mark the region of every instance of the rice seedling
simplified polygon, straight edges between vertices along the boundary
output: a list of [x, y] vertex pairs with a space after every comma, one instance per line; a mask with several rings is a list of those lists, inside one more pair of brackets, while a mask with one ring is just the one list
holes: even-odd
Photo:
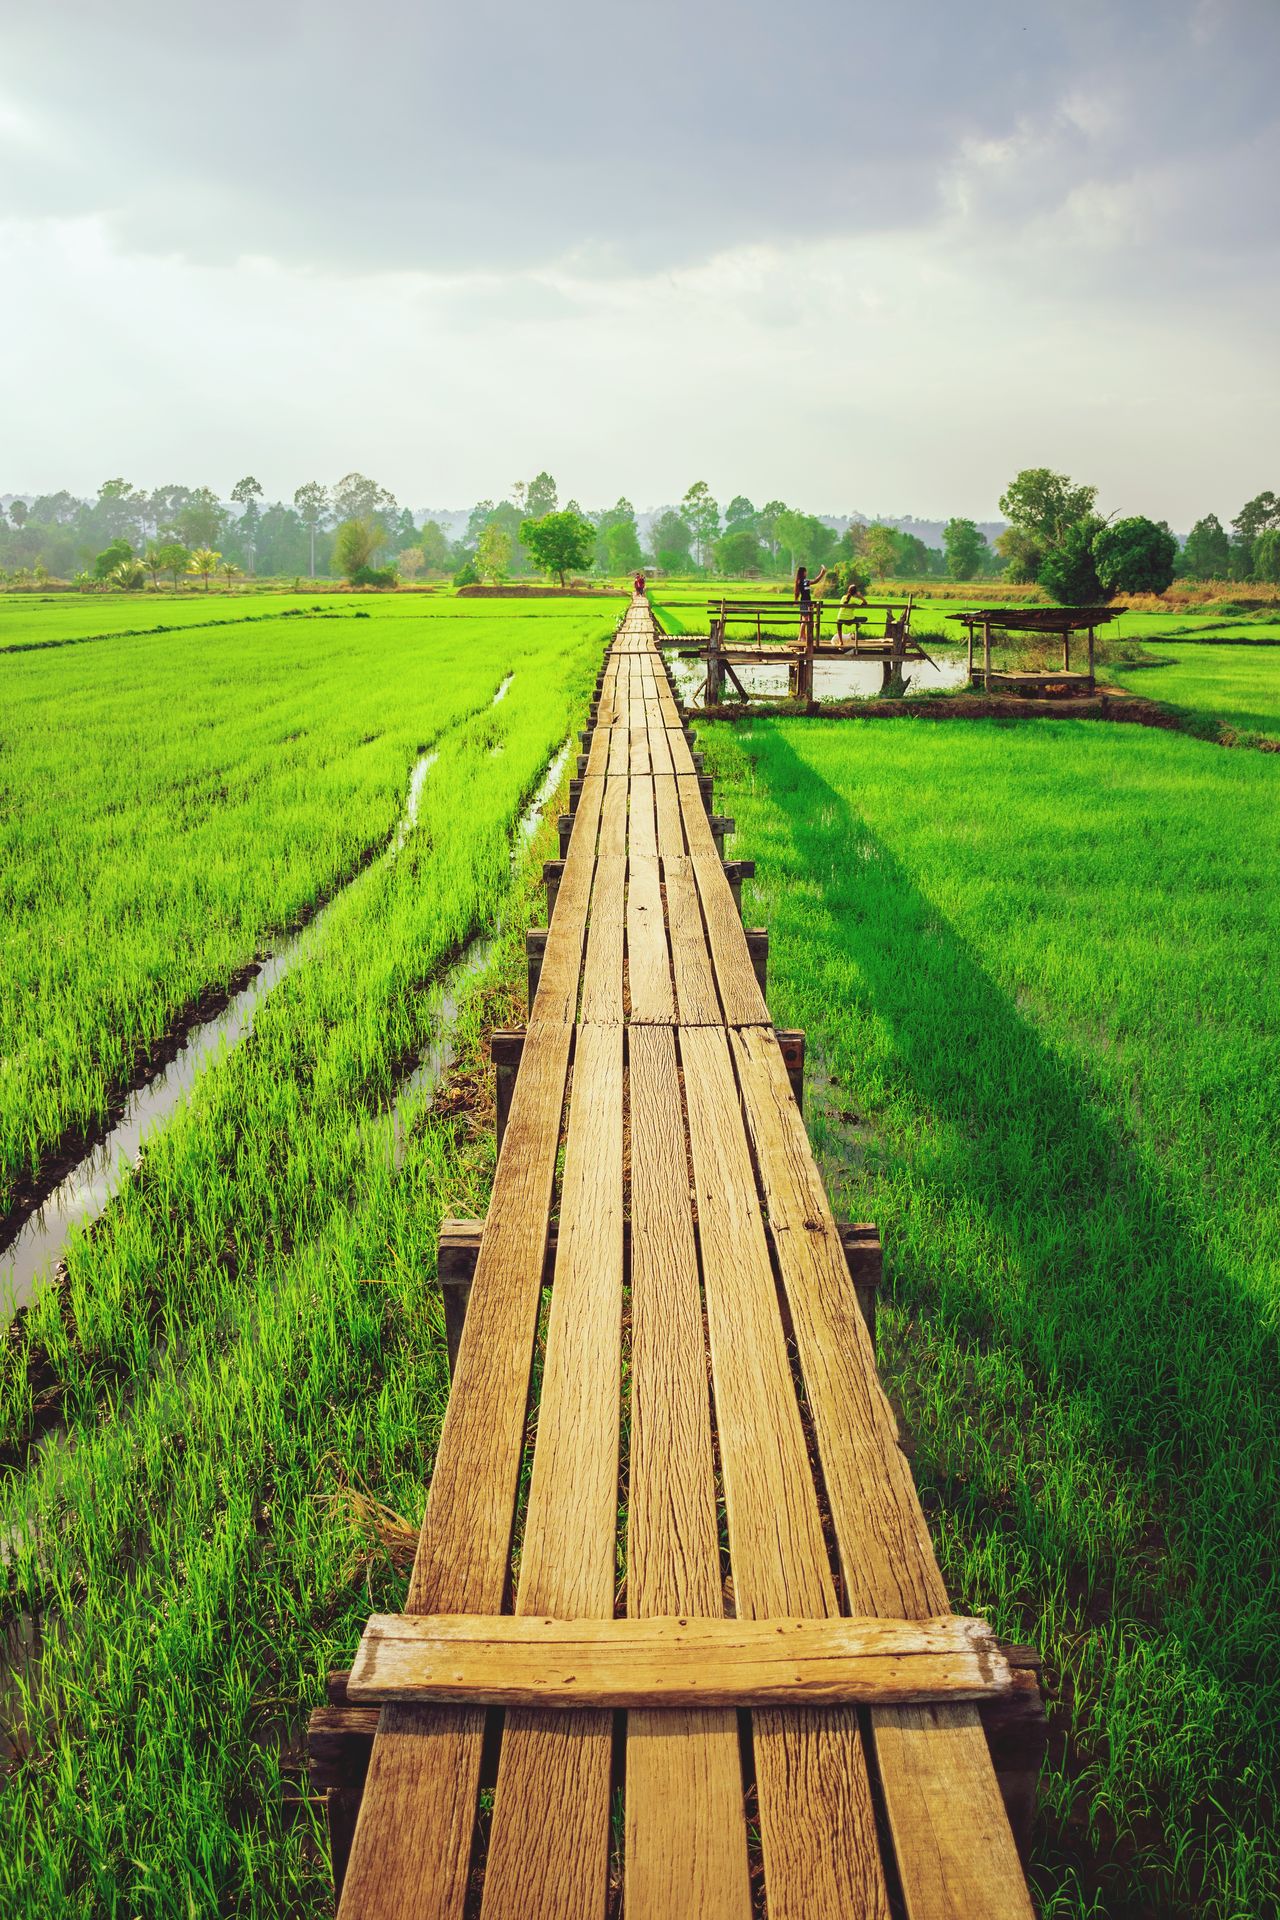
[[933, 727], [760, 720], [705, 735], [719, 799], [738, 821], [735, 851], [757, 861], [747, 915], [771, 926], [770, 1008], [778, 1022], [807, 1028], [816, 1070], [808, 1117], [840, 1212], [881, 1223], [892, 1295], [882, 1318], [881, 1365], [899, 1402], [952, 1598], [1045, 1651], [1054, 1741], [1042, 1795], [1035, 1875], [1046, 1913], [1240, 1916], [1275, 1911], [1278, 1880], [1280, 1375], [1276, 1354], [1280, 1141], [1274, 1096], [1280, 986], [1273, 960], [1280, 928], [1280, 813], [1271, 758], [1224, 753], [1187, 737], [1070, 721]]

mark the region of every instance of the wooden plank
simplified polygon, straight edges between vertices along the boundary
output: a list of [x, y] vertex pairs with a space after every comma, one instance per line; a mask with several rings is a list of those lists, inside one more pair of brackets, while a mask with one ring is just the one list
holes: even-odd
[[[726, 1035], [713, 1028], [681, 1028], [679, 1038], [691, 1145], [719, 1439], [737, 1612], [747, 1618], [786, 1614], [820, 1617], [838, 1612], [790, 1367]], [[857, 1714], [848, 1708], [764, 1709], [752, 1718], [770, 1920], [845, 1920], [850, 1913], [888, 1920], [888, 1901]]]
[[[896, 1425], [878, 1380], [870, 1339], [850, 1285], [839, 1237], [773, 1034], [756, 1029], [733, 1035], [733, 1051], [824, 1471], [848, 1604], [861, 1611], [920, 1618], [946, 1609], [946, 1594], [908, 1465], [897, 1443]], [[1030, 1916], [1030, 1900], [977, 1715], [972, 1707], [874, 1710], [872, 1728], [906, 1904], [911, 1920], [979, 1920], [979, 1916]]]
[[663, 861], [668, 926], [680, 1022], [685, 1025], [720, 1025], [723, 1019], [692, 863], [684, 856]]
[[[566, 1024], [529, 1028], [512, 1102], [475, 1274], [454, 1384], [446, 1409], [406, 1605], [409, 1612], [499, 1611], [507, 1578], [517, 1479], [524, 1446], [526, 1409], [572, 1031]], [[339, 1910], [344, 1920], [458, 1920], [465, 1901], [481, 1763], [484, 1711], [392, 1706], [382, 1710]]]
[[608, 775], [612, 778], [625, 778], [629, 769], [630, 745], [630, 729], [626, 724], [617, 726], [611, 730], [609, 737], [610, 748], [608, 766]]
[[672, 1024], [675, 1017], [675, 1001], [657, 857], [631, 856], [628, 869], [627, 922], [627, 955], [631, 1021], [638, 1023]]
[[576, 1015], [581, 961], [594, 874], [596, 836], [606, 782], [597, 778], [586, 778], [583, 785], [549, 931], [535, 1000], [531, 1013], [531, 1023], [571, 1023]]
[[620, 856], [602, 855], [597, 858], [583, 973], [581, 1017], [585, 1024], [621, 1024], [623, 1016], [624, 916], [626, 859]]
[[611, 778], [606, 783], [600, 823], [599, 854], [621, 857], [627, 852], [627, 826], [628, 782]]
[[718, 859], [718, 851], [712, 835], [697, 776], [691, 774], [677, 776], [675, 784], [690, 856], [704, 855]]
[[628, 851], [637, 857], [656, 858], [658, 853], [654, 805], [654, 781], [640, 776], [629, 783]]
[[656, 776], [673, 776], [675, 769], [672, 762], [670, 741], [656, 704], [647, 704], [646, 736], [652, 773]]
[[[615, 1587], [623, 1265], [623, 1038], [621, 1029], [581, 1026], [577, 1035], [557, 1253], [529, 1504], [521, 1555], [517, 1612], [610, 1618]], [[603, 1915], [608, 1863], [612, 1718], [606, 1710], [563, 1715], [525, 1708], [507, 1714], [482, 1900], [484, 1920], [559, 1920], [568, 1915]]]
[[355, 1702], [418, 1701], [430, 1704], [622, 1709], [760, 1705], [918, 1704], [936, 1700], [980, 1700], [1011, 1689], [1012, 1674], [986, 1621], [948, 1616], [922, 1621], [890, 1621], [877, 1617], [731, 1620], [685, 1616], [610, 1619], [458, 1614], [415, 1616], [373, 1615], [364, 1632], [347, 1684], [347, 1697]]
[[[633, 1029], [628, 1037], [630, 1066], [631, 1272], [631, 1426], [627, 1550], [627, 1606], [630, 1619], [677, 1611], [715, 1618], [722, 1614], [722, 1590], [702, 1312], [675, 1039], [669, 1028]], [[633, 1712], [626, 1729], [625, 1896], [629, 1920], [670, 1920], [681, 1913], [702, 1920], [747, 1920], [751, 1905], [737, 1718], [730, 1710], [701, 1709], [667, 1713]]]
[[770, 1025], [770, 1016], [755, 973], [739, 913], [719, 856], [694, 853], [692, 863], [726, 1025], [733, 1026]]
[[676, 783], [671, 780], [662, 780], [654, 782], [655, 807], [657, 824], [659, 856], [666, 860], [684, 856], [686, 848], [683, 820]]

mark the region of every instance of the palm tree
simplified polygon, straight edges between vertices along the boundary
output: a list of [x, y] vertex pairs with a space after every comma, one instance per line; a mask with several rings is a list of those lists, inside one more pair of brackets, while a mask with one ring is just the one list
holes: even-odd
[[153, 588], [158, 591], [158, 578], [160, 571], [164, 570], [167, 564], [164, 555], [163, 549], [154, 542], [148, 545], [143, 556], [143, 562], [152, 577]]
[[221, 552], [207, 547], [195, 549], [190, 555], [187, 572], [204, 577], [206, 594], [209, 589], [209, 576], [217, 570], [221, 561]]
[[119, 562], [111, 571], [108, 577], [111, 585], [121, 590], [135, 590], [145, 585], [145, 568], [136, 558]]

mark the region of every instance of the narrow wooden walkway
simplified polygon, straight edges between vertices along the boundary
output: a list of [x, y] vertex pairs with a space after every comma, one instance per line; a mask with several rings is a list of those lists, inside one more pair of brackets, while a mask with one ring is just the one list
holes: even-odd
[[[609, 653], [502, 1147], [406, 1608], [408, 1614], [515, 1614], [586, 1621], [628, 1617], [822, 1618], [842, 1613], [914, 1621], [950, 1608], [833, 1220], [756, 974], [646, 603], [630, 608]], [[343, 1920], [604, 1918], [621, 1818], [626, 1920], [747, 1920], [753, 1909], [748, 1830], [758, 1831], [769, 1920], [1030, 1916], [1026, 1887], [975, 1705], [827, 1706], [604, 1708], [421, 1706], [383, 1706], [340, 1906]], [[483, 1773], [501, 1740], [484, 1858], [476, 1848]], [[519, 1497], [535, 1398], [536, 1436], [525, 1504]], [[550, 1293], [543, 1268], [555, 1235]]]

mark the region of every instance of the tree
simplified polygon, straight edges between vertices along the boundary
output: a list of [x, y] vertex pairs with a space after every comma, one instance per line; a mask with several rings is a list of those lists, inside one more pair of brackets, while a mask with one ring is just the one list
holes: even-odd
[[1010, 582], [1021, 584], [1037, 581], [1046, 553], [1040, 542], [1018, 528], [1012, 526], [1005, 529], [996, 537], [995, 548], [1004, 563], [1004, 572]]
[[213, 491], [206, 486], [192, 491], [175, 520], [175, 529], [185, 545], [192, 549], [210, 549], [222, 536], [226, 523], [226, 513]]
[[136, 539], [141, 520], [146, 516], [148, 504], [147, 497], [122, 478], [114, 478], [103, 483], [99, 490], [98, 499], [91, 511], [94, 533], [109, 542], [119, 538]]
[[1068, 477], [1045, 468], [1021, 470], [1000, 499], [1000, 510], [1016, 529], [1034, 539], [1046, 552], [1063, 543], [1068, 533], [1093, 513], [1097, 487], [1074, 484]]
[[544, 470], [537, 475], [524, 491], [523, 506], [525, 514], [531, 518], [544, 518], [558, 509], [557, 485], [550, 473]]
[[498, 524], [492, 521], [482, 529], [477, 545], [476, 568], [483, 582], [497, 583], [506, 578], [510, 571], [512, 544], [511, 536]]
[[350, 472], [333, 486], [332, 509], [336, 521], [368, 521], [376, 524], [381, 541], [390, 530], [397, 505], [394, 495], [360, 472]]
[[[137, 559], [129, 558], [121, 561], [111, 569], [108, 579], [112, 586], [121, 590], [136, 590], [144, 586], [146, 575], [144, 566]], [[43, 569], [37, 568], [36, 574], [38, 578]]]
[[223, 573], [227, 583], [227, 591], [230, 591], [234, 577], [240, 575], [242, 570], [236, 563], [224, 557], [221, 560], [220, 569]]
[[177, 590], [180, 576], [192, 570], [190, 566], [191, 555], [186, 546], [178, 542], [171, 541], [161, 544], [156, 551], [161, 568], [172, 575], [174, 586]]
[[180, 515], [191, 499], [191, 488], [175, 483], [170, 483], [155, 490], [148, 501], [146, 512], [157, 538], [175, 529]]
[[728, 530], [714, 543], [713, 552], [716, 569], [720, 574], [730, 577], [738, 577], [760, 571], [761, 547], [755, 531], [749, 526], [739, 526]]
[[710, 561], [712, 544], [720, 532], [720, 520], [719, 509], [705, 481], [698, 481], [689, 487], [681, 504], [681, 512], [692, 533], [699, 566], [706, 567]]
[[117, 566], [133, 558], [133, 550], [129, 542], [122, 537], [114, 540], [96, 556], [92, 569], [95, 579], [104, 580], [110, 577]]
[[812, 570], [821, 567], [832, 555], [837, 544], [837, 536], [832, 528], [819, 517], [784, 508], [777, 514], [774, 526], [775, 536], [781, 552], [787, 556], [789, 572], [802, 563]]
[[692, 530], [679, 513], [667, 508], [652, 526], [651, 539], [655, 560], [664, 573], [676, 573], [686, 570], [689, 564], [693, 538]]
[[750, 500], [743, 496], [735, 496], [726, 507], [724, 516], [726, 533], [743, 530], [756, 531], [756, 512]]
[[1097, 516], [1088, 516], [1077, 522], [1044, 557], [1038, 577], [1040, 583], [1055, 601], [1064, 605], [1083, 605], [1095, 603], [1103, 597], [1093, 552], [1093, 542], [1106, 525]]
[[621, 496], [614, 507], [604, 509], [595, 516], [597, 530], [595, 563], [599, 572], [616, 575], [634, 571], [643, 563], [634, 507], [628, 499]]
[[330, 505], [328, 491], [321, 483], [313, 481], [302, 485], [294, 492], [294, 503], [303, 524], [310, 533], [310, 577], [314, 578], [316, 571], [316, 535], [327, 519]]
[[595, 528], [577, 512], [566, 510], [562, 512], [549, 512], [537, 519], [526, 519], [521, 526], [521, 538], [539, 571], [557, 574], [562, 588], [569, 569], [584, 569], [590, 565], [595, 541]]
[[27, 504], [22, 498], [14, 498], [10, 504], [9, 513], [15, 527], [21, 530], [25, 525], [29, 516], [29, 509]]
[[990, 550], [986, 537], [971, 519], [952, 517], [944, 529], [943, 538], [947, 573], [957, 581], [972, 580], [984, 571], [990, 560]]
[[204, 578], [206, 594], [209, 589], [209, 577], [219, 566], [222, 557], [219, 551], [206, 547], [198, 547], [190, 553], [188, 564], [188, 572]]
[[1230, 541], [1216, 514], [1211, 513], [1194, 523], [1182, 550], [1180, 570], [1184, 576], [1193, 579], [1227, 579], [1231, 556]]
[[445, 571], [449, 557], [449, 543], [439, 523], [434, 520], [428, 520], [423, 525], [420, 535], [420, 545], [428, 571]]
[[425, 562], [422, 550], [419, 546], [410, 546], [400, 550], [397, 559], [397, 566], [400, 573], [410, 580], [414, 580], [423, 569]]
[[231, 491], [231, 500], [243, 508], [238, 531], [248, 554], [250, 574], [254, 572], [256, 535], [261, 513], [258, 503], [263, 497], [263, 489], [254, 476], [250, 475], [239, 480]]
[[153, 541], [147, 547], [143, 556], [143, 563], [151, 575], [153, 588], [157, 591], [159, 574], [166, 569], [166, 562], [164, 558], [164, 549]]
[[383, 531], [372, 519], [347, 519], [338, 527], [335, 539], [334, 554], [343, 577], [352, 582], [356, 574], [371, 567], [383, 537]]
[[897, 556], [897, 548], [894, 529], [882, 523], [874, 523], [866, 529], [863, 552], [874, 577], [882, 581], [893, 569]]
[[1253, 550], [1253, 570], [1255, 579], [1270, 584], [1280, 584], [1280, 528], [1272, 527], [1261, 532], [1255, 540]]
[[1168, 527], [1141, 516], [1133, 516], [1106, 525], [1097, 532], [1092, 543], [1092, 552], [1099, 582], [1108, 598], [1120, 592], [1162, 594], [1173, 582], [1177, 556], [1177, 540]]
[[774, 561], [778, 559], [778, 544], [777, 528], [779, 519], [787, 510], [784, 502], [776, 499], [766, 503], [756, 516], [756, 532]]
[[1254, 572], [1254, 543], [1264, 531], [1280, 526], [1280, 500], [1274, 492], [1263, 492], [1245, 504], [1232, 523], [1236, 538], [1232, 544], [1232, 574], [1238, 578], [1251, 578]]

